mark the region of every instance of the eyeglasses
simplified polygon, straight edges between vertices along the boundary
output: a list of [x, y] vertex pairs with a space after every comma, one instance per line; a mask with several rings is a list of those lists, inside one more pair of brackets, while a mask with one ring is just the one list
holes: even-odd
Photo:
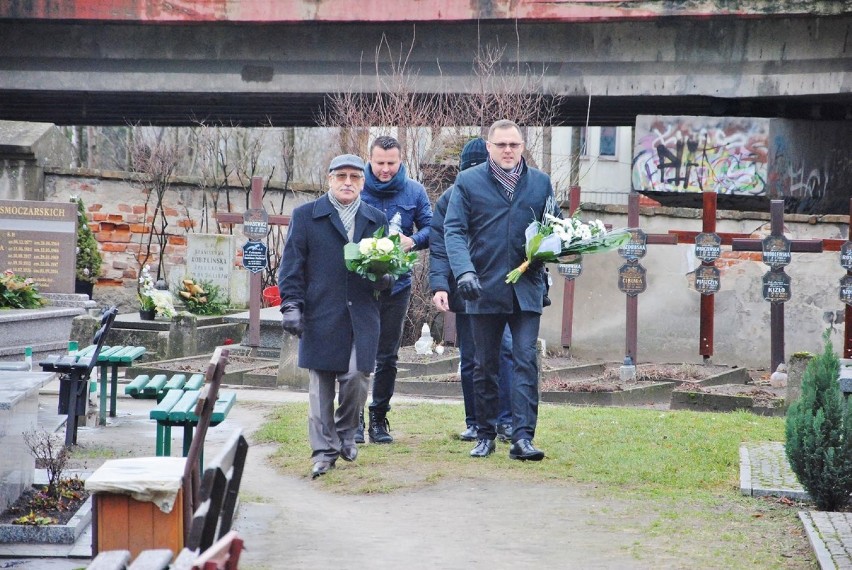
[[354, 182], [361, 181], [364, 177], [364, 175], [360, 173], [351, 173], [338, 172], [330, 174], [339, 182], [344, 182], [348, 179], [350, 179]]
[[524, 143], [511, 142], [513, 143], [500, 142], [502, 143], [496, 143], [489, 141], [489, 145], [490, 144], [496, 147], [501, 150], [505, 150], [507, 147], [513, 150], [519, 149]]

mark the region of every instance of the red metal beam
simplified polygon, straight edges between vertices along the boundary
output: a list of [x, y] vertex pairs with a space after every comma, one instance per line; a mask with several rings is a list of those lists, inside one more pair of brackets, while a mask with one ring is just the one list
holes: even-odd
[[662, 2], [655, 0], [516, 0], [512, 2], [440, 0], [396, 0], [390, 10], [386, 0], [310, 0], [286, 1], [252, 0], [83, 0], [33, 0], [26, 2], [0, 2], [0, 19], [22, 19], [169, 23], [217, 22], [274, 23], [328, 22], [416, 22], [498, 20], [512, 20], [542, 22], [580, 22], [657, 19], [667, 17], [697, 17], [826, 16], [850, 13], [842, 2], [820, 2], [787, 4], [780, 13], [776, 0], [756, 0], [746, 3], [734, 3], [724, 0], [695, 0], [691, 2]]

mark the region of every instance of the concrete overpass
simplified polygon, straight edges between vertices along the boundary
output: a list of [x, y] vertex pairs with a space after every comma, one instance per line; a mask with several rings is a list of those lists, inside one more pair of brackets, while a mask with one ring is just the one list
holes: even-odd
[[543, 76], [542, 91], [565, 97], [558, 119], [564, 124], [590, 124], [631, 125], [637, 114], [736, 116], [852, 120], [852, 0], [819, 1], [785, 0], [760, 1], [700, 0], [685, 2], [589, 0], [439, 1], [311, 0], [273, 2], [266, 0], [222, 0], [204, 3], [187, 0], [8, 0], [0, 3], [0, 119], [95, 125], [135, 122], [186, 126], [200, 120], [243, 124], [311, 125], [327, 93], [350, 90], [375, 93], [377, 49], [384, 39], [389, 49], [379, 50], [378, 67], [383, 73], [408, 53], [408, 68], [417, 74], [415, 88], [422, 93], [445, 92], [460, 96], [476, 91], [472, 62], [478, 49], [488, 45], [505, 47], [505, 65], [519, 65]]

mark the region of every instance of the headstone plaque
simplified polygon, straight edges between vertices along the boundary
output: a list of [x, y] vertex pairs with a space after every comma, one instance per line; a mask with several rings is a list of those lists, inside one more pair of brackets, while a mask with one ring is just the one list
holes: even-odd
[[642, 265], [636, 262], [628, 262], [621, 266], [618, 273], [618, 284], [619, 290], [629, 296], [635, 296], [645, 291], [647, 286], [646, 271]]
[[840, 278], [840, 285], [839, 296], [841, 301], [848, 305], [852, 306], [852, 276], [847, 275]]
[[695, 239], [695, 254], [697, 258], [704, 262], [710, 263], [719, 258], [721, 254], [721, 238], [718, 234], [705, 232], [697, 235]]
[[635, 260], [641, 258], [646, 254], [647, 248], [647, 236], [643, 230], [636, 228], [632, 228], [627, 230], [630, 235], [630, 240], [621, 247], [618, 250], [619, 255], [628, 260]]
[[258, 273], [268, 266], [267, 247], [263, 242], [257, 241], [249, 241], [243, 245], [243, 266], [253, 273]]
[[561, 262], [557, 264], [557, 269], [560, 275], [561, 275], [567, 280], [572, 280], [579, 276], [582, 272], [582, 255], [577, 255], [575, 256], [570, 256], [570, 260], [566, 258], [565, 262]]
[[775, 236], [771, 235], [763, 239], [762, 246], [763, 262], [774, 269], [783, 267], [790, 264], [791, 260], [791, 243], [789, 239], [782, 235]]
[[848, 271], [852, 271], [852, 241], [847, 241], [841, 246], [840, 255], [840, 263], [842, 267]]
[[268, 213], [265, 209], [259, 208], [252, 208], [246, 210], [243, 215], [243, 233], [249, 240], [254, 241], [260, 240], [266, 237], [269, 231]]
[[705, 295], [709, 295], [714, 294], [720, 290], [720, 270], [713, 266], [699, 266], [695, 272], [695, 287], [698, 292]]
[[763, 296], [764, 300], [774, 303], [783, 303], [791, 300], [791, 284], [790, 277], [781, 269], [773, 269], [764, 274], [762, 281], [763, 283]]
[[76, 232], [77, 208], [74, 203], [0, 200], [0, 270], [10, 270], [19, 276], [32, 278], [41, 293], [73, 293], [75, 288]]
[[[222, 294], [231, 297], [230, 280], [230, 274], [234, 271], [235, 259], [235, 236], [216, 234], [189, 234], [187, 240], [186, 267], [186, 276], [197, 281], [207, 281], [219, 288]], [[172, 276], [172, 280], [183, 278], [183, 275]]]

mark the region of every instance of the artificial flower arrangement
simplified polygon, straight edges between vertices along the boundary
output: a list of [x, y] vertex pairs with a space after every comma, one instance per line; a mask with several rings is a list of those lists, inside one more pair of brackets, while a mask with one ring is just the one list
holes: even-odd
[[156, 315], [171, 319], [177, 313], [172, 303], [172, 297], [170, 291], [155, 288], [153, 280], [150, 274], [150, 267], [147, 265], [142, 268], [142, 273], [139, 279], [139, 285], [137, 297], [140, 303], [140, 309], [143, 311], [149, 311], [154, 310]]
[[376, 282], [386, 274], [398, 277], [409, 272], [417, 260], [417, 254], [413, 252], [404, 252], [400, 244], [400, 237], [397, 233], [384, 238], [384, 227], [377, 230], [372, 237], [363, 239], [357, 243], [349, 243], [344, 246], [344, 257], [347, 269], [358, 274], [372, 282]]
[[0, 277], [0, 308], [25, 309], [41, 308], [46, 302], [39, 292], [32, 278], [25, 278], [16, 274], [10, 270], [6, 270]]
[[221, 295], [220, 288], [208, 281], [198, 281], [197, 283], [192, 279], [187, 278], [182, 280], [177, 291], [177, 293], [189, 312], [198, 315], [220, 315], [226, 312], [228, 301], [221, 299]]
[[507, 274], [505, 283], [516, 283], [532, 262], [539, 260], [543, 262], [566, 262], [565, 257], [569, 256], [604, 252], [616, 249], [630, 240], [630, 233], [625, 229], [607, 231], [603, 223], [599, 220], [583, 222], [579, 219], [579, 209], [572, 217], [564, 219], [545, 213], [542, 221], [534, 220], [525, 230], [525, 243], [526, 260], [519, 266]]

